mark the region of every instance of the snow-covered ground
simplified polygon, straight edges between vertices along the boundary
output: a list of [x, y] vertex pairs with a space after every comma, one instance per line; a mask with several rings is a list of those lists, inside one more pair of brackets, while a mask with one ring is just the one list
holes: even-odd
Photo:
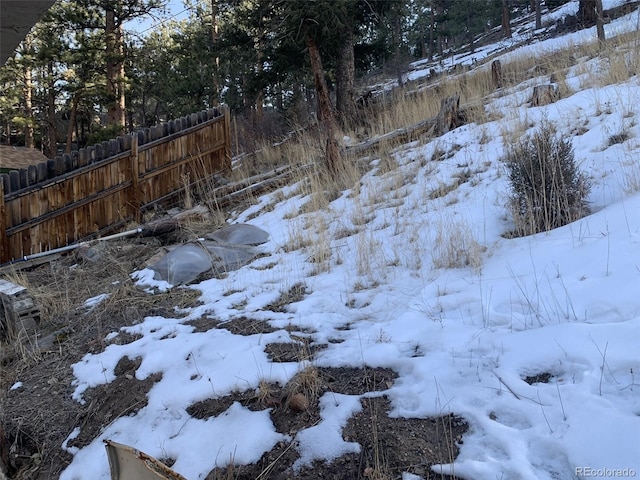
[[[536, 31], [533, 16], [529, 15], [530, 21], [524, 21], [516, 27], [511, 38], [505, 38], [497, 42], [474, 47], [472, 51], [463, 51], [432, 62], [425, 59], [414, 62], [410, 65], [409, 71], [403, 76], [404, 81], [414, 81], [428, 76], [432, 72], [436, 73], [451, 72], [455, 66], [465, 66], [470, 67], [485, 61], [489, 58], [499, 59], [503, 62], [512, 60], [516, 58], [534, 57], [565, 50], [571, 46], [593, 41], [596, 37], [596, 27], [580, 30], [552, 40], [546, 40], [545, 32], [556, 30], [557, 22], [570, 15], [576, 15], [579, 7], [579, 0], [572, 0], [552, 11], [545, 10], [541, 17], [542, 29]], [[637, 30], [640, 26], [640, 18], [637, 11], [605, 26], [607, 38], [625, 32]], [[628, 0], [603, 0], [603, 9], [607, 10], [626, 4]], [[374, 90], [386, 90], [397, 86], [397, 80], [391, 80], [375, 86]], [[481, 68], [491, 68], [487, 65]]]
[[[562, 479], [640, 475], [640, 184], [640, 86], [637, 76], [624, 83], [600, 88], [590, 87], [583, 77], [600, 65], [590, 60], [566, 76], [575, 93], [547, 107], [528, 108], [529, 88], [512, 88], [486, 107], [500, 120], [463, 126], [429, 143], [406, 145], [394, 151], [398, 167], [378, 175], [375, 168], [363, 178], [359, 189], [346, 191], [324, 210], [291, 217], [309, 199], [301, 183], [260, 198], [258, 204], [236, 215], [232, 222], [248, 222], [271, 233], [262, 257], [220, 280], [214, 279], [190, 286], [201, 291], [203, 305], [189, 310], [186, 318], [147, 317], [140, 324], [122, 329], [140, 336], [127, 345], [110, 344], [103, 353], [87, 355], [74, 366], [76, 399], [82, 402], [86, 389], [114, 380], [114, 367], [123, 356], [143, 358], [135, 376], [141, 380], [159, 371], [163, 378], [149, 391], [148, 404], [136, 414], [116, 419], [89, 445], [79, 450], [68, 447], [75, 457], [61, 479], [109, 479], [109, 469], [102, 440], [106, 438], [133, 446], [153, 456], [176, 459], [172, 468], [191, 480], [204, 478], [210, 470], [234, 458], [237, 463], [253, 463], [286, 436], [276, 431], [267, 411], [252, 411], [236, 403], [219, 416], [203, 420], [190, 417], [186, 408], [201, 400], [258, 387], [260, 380], [284, 384], [306, 365], [271, 362], [263, 348], [270, 342], [294, 342], [286, 327], [293, 325], [318, 344], [329, 344], [312, 360], [317, 366], [387, 367], [399, 375], [387, 394], [393, 407], [389, 415], [416, 418], [452, 412], [465, 418], [470, 427], [454, 466], [457, 477], [472, 479]], [[580, 167], [591, 179], [590, 216], [548, 233], [513, 240], [501, 236], [513, 228], [505, 205], [508, 186], [502, 161], [504, 132], [533, 132], [542, 119], [554, 122], [563, 138], [571, 138]], [[357, 450], [359, 445], [342, 440], [341, 429], [359, 405], [359, 396], [321, 397], [322, 421], [298, 434], [299, 465]], [[221, 328], [198, 333], [187, 322], [205, 315], [224, 321], [241, 316], [267, 321], [277, 331], [241, 337]], [[263, 308], [300, 281], [307, 287], [307, 296], [280, 313]], [[464, 170], [469, 172], [468, 180], [442, 197], [431, 199], [429, 194]], [[593, 38], [596, 31], [536, 44], [537, 52]], [[446, 268], [455, 256], [452, 245], [470, 257], [473, 267]], [[608, 33], [634, 27], [638, 14], [607, 25]], [[523, 378], [550, 372], [549, 382], [528, 384]], [[154, 285], [149, 271], [136, 272], [140, 285]], [[610, 146], [610, 136], [625, 132], [627, 140]], [[325, 264], [312, 263], [321, 249], [330, 256]], [[310, 243], [306, 248], [290, 250], [294, 240]], [[449, 153], [434, 157], [435, 150]]]

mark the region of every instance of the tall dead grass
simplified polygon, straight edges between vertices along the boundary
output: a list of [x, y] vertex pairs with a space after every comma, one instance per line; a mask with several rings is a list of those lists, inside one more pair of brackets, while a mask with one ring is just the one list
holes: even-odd
[[[364, 109], [359, 124], [344, 133], [353, 138], [371, 138], [414, 125], [437, 116], [443, 98], [459, 93], [467, 122], [484, 123], [495, 119], [485, 107], [488, 100], [518, 89], [531, 88], [531, 80], [556, 83], [560, 98], [572, 94], [565, 78], [576, 73], [576, 66], [582, 69], [587, 82], [602, 85], [624, 81], [639, 72], [640, 59], [640, 33], [634, 32], [612, 37], [602, 44], [595, 40], [582, 44], [566, 43], [563, 47], [531, 56], [502, 56], [503, 88], [496, 90], [491, 77], [490, 60], [474, 69], [434, 78], [411, 90], [407, 89], [385, 94], [369, 108]], [[253, 154], [243, 157], [234, 170], [233, 181], [285, 166], [292, 167], [293, 173], [288, 182], [296, 186], [295, 193], [306, 199], [301, 207], [287, 213], [286, 218], [293, 219], [301, 215], [305, 216], [304, 221], [292, 223], [287, 250], [306, 248], [317, 272], [328, 271], [333, 263], [331, 246], [335, 229], [329, 227], [337, 218], [326, 215], [333, 200], [347, 190], [363, 213], [353, 213], [354, 224], [361, 224], [361, 230], [366, 230], [372, 202], [362, 197], [362, 176], [365, 171], [375, 168], [380, 181], [375, 193], [375, 198], [388, 199], [394, 187], [382, 178], [397, 169], [393, 150], [400, 145], [392, 141], [382, 142], [364, 160], [345, 156], [337, 175], [328, 173], [324, 166], [325, 140], [318, 129], [298, 129], [288, 140], [275, 145], [263, 142]], [[464, 236], [466, 229], [443, 221], [436, 242], [440, 245], [431, 259], [439, 267], [481, 266], [482, 250], [474, 239]], [[518, 115], [508, 132], [501, 132], [506, 144], [515, 144], [534, 124]], [[358, 268], [364, 274], [370, 268], [371, 242], [360, 241]], [[592, 61], [605, 68], [592, 68]], [[370, 238], [362, 234], [361, 239]]]

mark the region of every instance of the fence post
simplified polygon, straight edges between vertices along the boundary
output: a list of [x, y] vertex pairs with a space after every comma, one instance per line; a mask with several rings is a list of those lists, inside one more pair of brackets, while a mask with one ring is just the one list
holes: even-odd
[[132, 201], [135, 212], [135, 220], [138, 225], [141, 221], [141, 207], [139, 183], [139, 169], [138, 146], [138, 134], [135, 132], [131, 134], [131, 157], [132, 195]]
[[231, 127], [231, 122], [230, 111], [229, 107], [224, 107], [224, 131], [225, 151], [224, 170], [230, 172], [232, 167], [231, 166], [232, 155], [231, 140], [231, 135], [230, 131]]
[[10, 261], [10, 255], [8, 249], [8, 241], [6, 233], [7, 222], [6, 219], [6, 210], [4, 200], [4, 182], [0, 182], [0, 262], [4, 263]]

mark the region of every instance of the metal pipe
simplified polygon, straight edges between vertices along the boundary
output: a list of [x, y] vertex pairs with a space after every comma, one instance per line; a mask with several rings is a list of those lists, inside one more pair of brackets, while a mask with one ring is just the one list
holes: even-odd
[[39, 258], [50, 255], [70, 251], [95, 241], [106, 241], [124, 237], [130, 236], [141, 233], [143, 231], [142, 227], [127, 231], [115, 234], [90, 241], [87, 241], [51, 250], [30, 255], [24, 256], [21, 260], [25, 261], [34, 259]]

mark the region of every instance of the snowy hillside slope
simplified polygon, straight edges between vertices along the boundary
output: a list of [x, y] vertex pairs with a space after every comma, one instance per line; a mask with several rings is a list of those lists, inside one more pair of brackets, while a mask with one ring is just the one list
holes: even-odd
[[[394, 168], [384, 167], [377, 158], [359, 183], [320, 210], [297, 214], [310, 198], [303, 181], [259, 198], [254, 206], [236, 213], [230, 223], [247, 222], [270, 233], [261, 258], [221, 279], [212, 279], [187, 287], [200, 290], [202, 304], [187, 311], [186, 318], [151, 317], [122, 331], [137, 336], [129, 344], [112, 343], [101, 353], [87, 355], [75, 366], [74, 398], [81, 402], [87, 389], [113, 381], [116, 364], [125, 356], [143, 358], [134, 375], [141, 380], [159, 371], [163, 375], [148, 394], [148, 404], [136, 414], [114, 419], [88, 447], [69, 448], [75, 457], [61, 479], [108, 479], [109, 471], [102, 438], [128, 444], [159, 458], [175, 459], [172, 468], [191, 480], [202, 479], [217, 465], [253, 463], [279, 442], [293, 442], [300, 455], [292, 471], [321, 459], [331, 460], [362, 448], [341, 435], [348, 418], [361, 408], [359, 399], [379, 394], [321, 396], [321, 421], [294, 436], [276, 431], [267, 410], [253, 411], [236, 402], [220, 415], [206, 419], [191, 418], [187, 407], [208, 398], [257, 389], [262, 381], [284, 384], [307, 365], [303, 362], [272, 362], [264, 345], [306, 337], [311, 345], [323, 345], [309, 362], [318, 367], [385, 367], [399, 375], [384, 393], [390, 400], [392, 417], [421, 418], [452, 412], [469, 423], [456, 461], [432, 468], [465, 479], [563, 479], [640, 474], [640, 342], [640, 85], [636, 74], [622, 83], [599, 85], [597, 81], [607, 63], [599, 58], [582, 60], [565, 75], [569, 94], [547, 107], [530, 108], [531, 87], [547, 79], [533, 79], [494, 95], [484, 107], [494, 120], [462, 126], [436, 139], [408, 144], [393, 150]], [[507, 238], [513, 226], [506, 204], [509, 187], [501, 157], [510, 138], [534, 132], [543, 120], [554, 123], [562, 137], [571, 139], [579, 166], [591, 179], [590, 215], [556, 230], [522, 238]], [[189, 322], [206, 316], [224, 322], [241, 316], [266, 322], [274, 331], [245, 336], [218, 329], [198, 331]], [[506, 53], [500, 61], [562, 49], [595, 38], [594, 28]], [[265, 309], [294, 285], [304, 284], [306, 295], [279, 311]], [[606, 25], [607, 37], [636, 29], [638, 12]], [[139, 286], [171, 288], [146, 270], [134, 273]], [[448, 190], [454, 178], [463, 179]]]

